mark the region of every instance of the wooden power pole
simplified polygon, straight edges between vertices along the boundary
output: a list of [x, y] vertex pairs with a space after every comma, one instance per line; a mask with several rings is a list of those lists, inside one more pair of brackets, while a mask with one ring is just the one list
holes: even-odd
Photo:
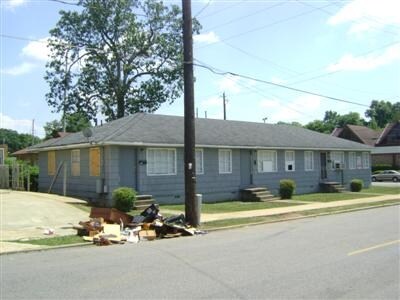
[[225, 92], [223, 92], [223, 112], [224, 120], [226, 120], [226, 99]]
[[191, 226], [199, 226], [199, 216], [196, 198], [195, 147], [195, 129], [194, 106], [194, 92], [193, 69], [193, 48], [192, 27], [191, 4], [191, 0], [182, 0], [183, 24], [183, 40], [184, 62], [184, 144], [185, 192], [185, 212], [186, 220]]

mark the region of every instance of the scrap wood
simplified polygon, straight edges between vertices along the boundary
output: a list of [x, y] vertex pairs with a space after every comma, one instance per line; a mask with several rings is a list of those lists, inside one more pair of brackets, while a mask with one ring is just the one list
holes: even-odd
[[114, 208], [104, 208], [92, 207], [91, 210], [89, 217], [92, 218], [98, 218], [102, 217], [107, 223], [116, 223], [120, 224], [122, 220], [124, 224], [130, 223], [132, 220], [132, 216], [123, 212], [120, 211]]

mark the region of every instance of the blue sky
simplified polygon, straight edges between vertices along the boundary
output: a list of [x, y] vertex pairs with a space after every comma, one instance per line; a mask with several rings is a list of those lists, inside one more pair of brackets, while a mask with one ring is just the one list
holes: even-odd
[[[195, 104], [199, 112], [199, 117], [219, 118], [223, 116], [222, 93], [227, 94], [227, 119], [262, 122], [265, 117], [269, 123], [296, 121], [305, 124], [316, 119], [322, 119], [326, 110], [334, 110], [341, 114], [358, 111], [362, 116], [373, 99], [386, 100], [394, 103], [400, 101], [400, 0], [313, 1], [307, 0], [291, 1], [205, 1], [192, 1], [192, 15], [197, 17], [203, 27], [200, 35], [194, 37], [194, 56], [197, 61], [222, 71], [229, 71], [315, 93], [361, 104], [356, 105], [298, 92], [239, 77], [216, 75], [206, 69], [195, 67]], [[59, 18], [58, 11], [62, 9], [75, 9], [73, 6], [47, 0], [1, 0], [1, 6], [0, 127], [16, 130], [21, 133], [31, 133], [33, 118], [35, 122], [35, 134], [44, 137], [43, 125], [47, 122], [61, 117], [53, 113], [44, 100], [48, 87], [43, 78], [47, 58], [46, 39]], [[165, 104], [156, 112], [162, 114], [183, 115], [183, 101], [181, 97], [171, 104]], [[180, 5], [182, 1], [163, 1], [167, 3], [174, 3]]]

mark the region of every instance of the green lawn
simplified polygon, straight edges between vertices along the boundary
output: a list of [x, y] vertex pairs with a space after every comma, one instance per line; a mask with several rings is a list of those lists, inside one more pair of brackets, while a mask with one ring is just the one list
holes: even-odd
[[66, 236], [61, 236], [45, 238], [30, 240], [19, 241], [19, 240], [13, 242], [36, 245], [51, 246], [56, 246], [73, 244], [82, 243], [84, 242], [82, 238], [82, 237], [75, 235], [70, 235]]
[[396, 195], [400, 194], [400, 184], [398, 184], [398, 187], [391, 187], [375, 186], [371, 186], [367, 189], [362, 189], [361, 192], [369, 193], [386, 194], [396, 194]]
[[226, 227], [233, 226], [243, 226], [260, 223], [264, 223], [280, 221], [293, 218], [312, 215], [331, 213], [343, 212], [347, 210], [361, 209], [367, 207], [379, 206], [386, 205], [392, 205], [399, 204], [399, 200], [388, 200], [384, 201], [369, 203], [358, 204], [347, 206], [343, 206], [328, 208], [318, 209], [307, 211], [291, 213], [277, 215], [246, 218], [230, 219], [219, 220], [215, 221], [205, 222], [201, 224], [201, 228], [206, 230]]
[[[280, 207], [284, 207], [288, 206], [299, 205], [298, 203], [289, 203], [267, 202], [252, 202], [230, 201], [225, 202], [209, 203], [203, 203], [201, 208], [202, 213], [220, 213], [242, 211], [253, 210], [273, 208]], [[179, 211], [184, 212], [184, 204], [179, 204], [177, 205], [160, 205], [160, 210], [163, 214], [163, 209], [167, 209]]]

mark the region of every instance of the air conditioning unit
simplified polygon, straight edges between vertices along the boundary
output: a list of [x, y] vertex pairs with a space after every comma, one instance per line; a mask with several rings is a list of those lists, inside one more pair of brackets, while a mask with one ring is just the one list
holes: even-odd
[[334, 164], [334, 169], [339, 170], [343, 169], [343, 164], [339, 161], [335, 161]]

